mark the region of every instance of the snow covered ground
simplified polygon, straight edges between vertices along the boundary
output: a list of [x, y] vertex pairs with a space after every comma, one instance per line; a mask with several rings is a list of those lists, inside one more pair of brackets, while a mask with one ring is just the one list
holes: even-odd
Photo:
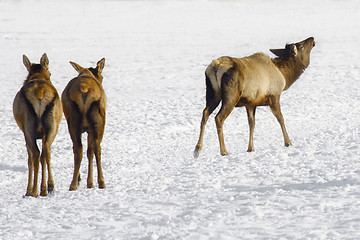
[[[360, 1], [350, 0], [289, 1], [285, 0], [173, 1], [56, 1], [0, 0], [0, 123], [1, 144], [0, 177], [0, 239], [264, 239], [319, 239], [360, 238], [360, 83], [360, 58], [359, 54], [360, 32]], [[76, 192], [68, 192], [73, 170], [72, 146], [64, 117], [52, 148], [52, 165], [55, 183], [55, 194], [45, 198], [24, 198], [27, 181], [27, 156], [23, 136], [12, 115], [12, 101], [28, 73], [22, 63], [22, 54], [26, 54], [32, 62], [37, 62], [45, 51], [50, 59], [51, 80], [60, 93], [76, 72], [67, 61], [71, 60], [85, 67], [94, 66], [102, 57], [106, 58], [103, 85], [108, 97], [107, 122], [102, 146], [103, 168], [106, 186], [105, 190], [86, 188], [87, 159], [83, 159], [81, 171], [83, 181]], [[258, 107], [254, 139], [255, 153], [247, 153], [248, 127], [245, 108], [235, 109], [225, 122], [224, 129], [225, 141], [230, 155], [221, 158], [213, 114], [209, 120], [205, 132], [204, 147], [198, 159], [192, 156], [198, 137], [201, 117], [205, 102], [204, 70], [211, 60], [223, 55], [244, 56], [260, 51], [271, 54], [267, 49], [283, 47], [287, 43], [302, 40], [310, 36], [314, 36], [317, 44], [312, 52], [310, 66], [295, 84], [282, 95], [281, 103], [286, 125], [293, 146], [285, 149], [280, 127], [269, 108]]]

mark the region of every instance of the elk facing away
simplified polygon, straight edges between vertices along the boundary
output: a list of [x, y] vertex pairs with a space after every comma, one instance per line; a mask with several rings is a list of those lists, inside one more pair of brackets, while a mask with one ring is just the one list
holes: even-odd
[[80, 179], [80, 175], [79, 171], [82, 158], [83, 150], [81, 137], [83, 132], [88, 132], [88, 146], [87, 155], [89, 163], [88, 168], [87, 188], [93, 188], [93, 158], [95, 153], [98, 173], [98, 180], [99, 188], [105, 188], [104, 178], [103, 177], [101, 163], [101, 149], [100, 144], [102, 140], [104, 131], [105, 124], [106, 96], [102, 86], [102, 82], [103, 78], [101, 74], [105, 64], [105, 60], [103, 57], [97, 64], [96, 68], [84, 68], [75, 63], [71, 62], [70, 63], [79, 74], [79, 75], [70, 81], [62, 93], [62, 101], [65, 115], [68, 125], [68, 129], [73, 143], [74, 161], [74, 172], [72, 181], [69, 190], [76, 190]]
[[[18, 125], [24, 134], [28, 155], [28, 164], [29, 172], [26, 196], [38, 197], [38, 188], [37, 184], [38, 180], [39, 163], [41, 159], [42, 172], [41, 191], [40, 196], [46, 196], [48, 192], [52, 192], [54, 188], [54, 182], [52, 174], [50, 161], [51, 153], [51, 146], [57, 133], [59, 124], [62, 117], [62, 108], [60, 99], [56, 90], [50, 81], [50, 73], [48, 67], [49, 61], [46, 54], [43, 54], [39, 64], [31, 63], [27, 57], [23, 54], [23, 62], [28, 71], [28, 75], [22, 87], [15, 97], [13, 104], [13, 114]], [[35, 139], [42, 139], [42, 147], [41, 156]], [[46, 185], [46, 165], [48, 170], [48, 189]]]
[[280, 124], [284, 138], [285, 146], [291, 145], [284, 123], [283, 115], [280, 110], [280, 96], [282, 91], [286, 90], [298, 79], [310, 62], [310, 52], [315, 45], [314, 38], [312, 37], [300, 42], [286, 45], [284, 49], [269, 49], [278, 57], [273, 59], [262, 53], [258, 53], [243, 58], [221, 57], [213, 61], [207, 68], [205, 73], [206, 77], [206, 106], [203, 112], [199, 139], [194, 152], [194, 157], [198, 157], [203, 145], [203, 138], [205, 126], [210, 114], [214, 111], [221, 101], [222, 103], [221, 108], [215, 119], [220, 146], [220, 155], [227, 155], [223, 135], [223, 123], [228, 116], [235, 107], [246, 107], [250, 131], [249, 138], [248, 152], [254, 151], [253, 140], [253, 135], [255, 124], [255, 111], [257, 106], [270, 106], [272, 112]]

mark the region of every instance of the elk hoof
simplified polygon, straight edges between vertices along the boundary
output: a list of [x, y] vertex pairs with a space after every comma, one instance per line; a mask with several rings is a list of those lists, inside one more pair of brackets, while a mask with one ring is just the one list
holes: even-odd
[[69, 191], [76, 191], [77, 190], [77, 186], [70, 185]]
[[36, 198], [38, 197], [38, 191], [34, 192], [30, 195]]
[[221, 155], [224, 156], [229, 154], [226, 149], [225, 151], [221, 152]]
[[91, 184], [87, 184], [87, 188], [94, 188], [94, 186], [91, 182]]
[[285, 143], [286, 148], [287, 147], [292, 146], [291, 142], [287, 143]]
[[40, 194], [40, 196], [43, 196], [44, 197], [48, 195], [47, 190], [42, 190]]
[[48, 187], [48, 194], [53, 194], [54, 192], [54, 188], [50, 189]]
[[102, 189], [106, 188], [105, 183], [103, 182], [99, 182], [99, 188]]
[[48, 192], [51, 193], [54, 191], [54, 184], [52, 183], [48, 183]]
[[200, 150], [199, 149], [195, 149], [193, 154], [194, 158], [198, 158], [199, 154], [200, 154]]

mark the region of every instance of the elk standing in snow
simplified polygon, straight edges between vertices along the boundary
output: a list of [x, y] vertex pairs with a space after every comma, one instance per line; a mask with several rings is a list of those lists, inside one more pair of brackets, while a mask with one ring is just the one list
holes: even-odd
[[80, 179], [80, 175], [79, 171], [82, 158], [83, 150], [81, 138], [83, 132], [88, 132], [88, 146], [87, 155], [89, 163], [88, 168], [87, 188], [93, 188], [93, 158], [95, 153], [95, 155], [98, 173], [98, 180], [99, 188], [105, 188], [104, 178], [103, 177], [101, 163], [101, 149], [100, 144], [102, 140], [104, 131], [105, 124], [106, 96], [102, 86], [102, 71], [105, 64], [105, 60], [103, 57], [97, 64], [96, 68], [84, 68], [73, 62], [69, 62], [79, 74], [79, 75], [70, 81], [62, 93], [62, 101], [65, 115], [68, 125], [68, 129], [73, 143], [74, 161], [74, 172], [72, 181], [69, 190], [76, 190]]
[[[59, 124], [62, 117], [62, 108], [60, 99], [56, 90], [50, 80], [50, 73], [48, 67], [49, 61], [45, 52], [40, 60], [40, 64], [31, 63], [27, 57], [23, 54], [23, 62], [29, 73], [22, 87], [15, 97], [13, 104], [13, 114], [18, 125], [24, 134], [28, 155], [28, 164], [29, 172], [26, 196], [38, 197], [38, 188], [37, 184], [38, 180], [39, 163], [41, 159], [42, 172], [41, 191], [40, 196], [46, 196], [48, 192], [52, 192], [54, 188], [54, 182], [52, 174], [50, 161], [51, 155], [51, 145], [57, 133]], [[35, 139], [42, 139], [42, 147], [41, 156]], [[46, 165], [48, 170], [48, 189], [46, 185]]]
[[213, 61], [207, 68], [205, 73], [206, 77], [206, 106], [203, 112], [199, 139], [194, 152], [194, 157], [198, 157], [203, 145], [203, 138], [205, 125], [209, 117], [222, 100], [222, 105], [220, 110], [215, 119], [220, 146], [220, 155], [227, 155], [223, 135], [223, 124], [225, 120], [234, 108], [245, 106], [247, 111], [250, 134], [249, 139], [248, 152], [254, 151], [253, 140], [253, 135], [255, 124], [255, 111], [257, 106], [270, 106], [272, 112], [280, 124], [284, 138], [285, 146], [291, 145], [284, 123], [283, 115], [280, 110], [280, 96], [282, 91], [286, 90], [298, 79], [310, 62], [310, 52], [315, 45], [314, 38], [312, 37], [300, 42], [286, 45], [284, 49], [269, 49], [278, 57], [273, 59], [262, 53], [258, 53], [243, 58], [221, 57]]

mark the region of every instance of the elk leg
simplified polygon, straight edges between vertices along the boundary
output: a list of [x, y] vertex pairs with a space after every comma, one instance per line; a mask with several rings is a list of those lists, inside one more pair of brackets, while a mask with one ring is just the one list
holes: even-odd
[[29, 175], [26, 196], [31, 196], [38, 197], [37, 178], [40, 153], [40, 152], [36, 142], [36, 135], [35, 131], [36, 127], [36, 122], [35, 124], [34, 119], [30, 119], [25, 125], [24, 130], [24, 134], [28, 155], [28, 159]]
[[43, 145], [42, 152], [40, 158], [41, 165], [42, 171], [42, 175], [40, 192], [40, 196], [47, 196], [47, 192], [46, 175], [46, 159], [45, 159], [47, 154], [46, 150], [46, 146]]
[[39, 150], [37, 146], [35, 137], [33, 137], [30, 141], [27, 137], [26, 140], [26, 144], [28, 152], [30, 165], [29, 172], [29, 181], [33, 179], [30, 179], [30, 175], [32, 175], [32, 170], [34, 174], [33, 180], [33, 183], [28, 182], [28, 187], [27, 191], [26, 196], [32, 196], [37, 197], [38, 195], [38, 189], [37, 184], [38, 180], [39, 160], [40, 154]]
[[27, 191], [25, 195], [26, 196], [31, 196], [33, 187], [33, 178], [34, 164], [33, 157], [29, 155], [31, 154], [29, 152], [28, 156], [29, 154], [28, 161], [28, 172], [29, 170], [28, 176], [28, 180]]
[[100, 189], [102, 189], [106, 188], [103, 175], [101, 163], [101, 148], [100, 144], [102, 140], [105, 124], [104, 118], [101, 118], [101, 122], [98, 126], [98, 128], [94, 128], [96, 138], [94, 138], [93, 144], [97, 167], [98, 175], [98, 184]]
[[200, 129], [200, 134], [198, 142], [195, 148], [194, 155], [195, 158], [197, 158], [203, 146], [203, 138], [204, 134], [205, 126], [207, 122], [209, 117], [219, 104], [220, 102], [220, 100], [214, 100], [216, 101], [212, 101], [208, 104], [207, 105], [203, 111], [203, 114]]
[[[48, 134], [48, 136], [43, 140], [41, 158], [41, 162], [43, 166], [43, 173], [42, 177], [43, 177], [41, 186], [42, 186], [41, 192], [40, 196], [46, 196], [47, 194], [47, 190], [48, 190], [50, 194], [54, 189], [54, 182], [51, 169], [51, 145], [55, 137], [56, 136], [52, 134]], [[46, 178], [46, 167], [47, 165], [48, 175], [48, 179], [47, 184], [48, 182], [48, 186], [46, 189], [46, 182], [45, 184]]]
[[98, 180], [99, 188], [101, 189], [106, 188], [104, 181], [103, 172], [102, 174], [101, 157], [101, 150], [100, 141], [98, 140], [94, 143], [96, 144], [95, 149], [95, 154], [97, 167], [98, 173]]
[[70, 186], [69, 190], [72, 191], [72, 190], [76, 190], [78, 186], [79, 177], [79, 173], [82, 157], [83, 148], [81, 140], [81, 133], [79, 134], [80, 133], [76, 134], [70, 134], [73, 142], [74, 163], [74, 168], [73, 179]]
[[27, 189], [26, 196], [33, 196], [33, 190], [35, 186], [33, 184], [34, 178], [33, 178], [35, 170], [34, 164], [35, 166], [35, 162], [39, 157], [40, 153], [37, 147], [35, 137], [34, 140], [29, 140], [27, 137], [26, 139], [26, 145], [28, 153], [28, 166], [29, 170], [28, 183]]
[[88, 173], [87, 184], [87, 188], [94, 188], [93, 181], [93, 161], [94, 153], [93, 142], [91, 134], [88, 134], [88, 148], [87, 152], [88, 164]]
[[37, 154], [33, 154], [35, 155], [33, 161], [34, 159], [34, 181], [33, 186], [32, 193], [31, 195], [35, 197], [38, 197], [38, 175], [40, 159], [39, 156], [39, 151]]
[[52, 193], [54, 190], [54, 182], [52, 173], [51, 164], [50, 154], [51, 155], [49, 152], [49, 157], [45, 160], [47, 161], [48, 175], [48, 189], [49, 193]]
[[282, 132], [284, 137], [284, 143], [286, 147], [290, 146], [292, 145], [287, 133], [284, 122], [284, 119], [280, 109], [279, 97], [275, 97], [271, 99], [270, 100], [270, 107], [272, 112], [277, 119], [281, 127]]
[[[89, 143], [95, 155], [97, 167], [98, 175], [98, 184], [100, 189], [106, 188], [102, 171], [101, 160], [101, 148], [100, 144], [102, 140], [104, 131], [105, 123], [105, 109], [102, 109], [98, 103], [96, 104], [93, 103], [89, 110], [88, 114], [87, 115], [88, 120], [91, 126], [89, 132], [89, 137], [91, 141]], [[89, 161], [90, 163], [90, 158]]]
[[253, 139], [253, 135], [255, 126], [255, 116], [256, 106], [247, 106], [246, 108], [247, 112], [249, 127], [249, 139], [248, 150], [246, 151], [250, 152], [254, 151]]
[[227, 155], [228, 155], [228, 153], [225, 146], [223, 134], [223, 124], [225, 120], [229, 115], [234, 108], [236, 104], [236, 102], [232, 102], [224, 101], [223, 99], [222, 106], [219, 112], [216, 116], [215, 119], [217, 130], [219, 140], [220, 148], [220, 153], [222, 156]]

